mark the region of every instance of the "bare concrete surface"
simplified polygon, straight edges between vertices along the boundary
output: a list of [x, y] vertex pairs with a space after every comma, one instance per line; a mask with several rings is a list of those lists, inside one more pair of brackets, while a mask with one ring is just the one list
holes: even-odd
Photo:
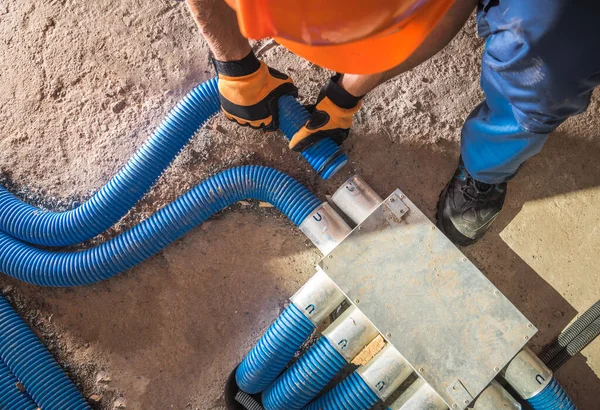
[[[222, 386], [228, 374], [278, 314], [288, 298], [311, 274], [320, 255], [293, 225], [273, 209], [237, 204], [132, 270], [97, 285], [67, 289], [39, 288], [1, 276], [0, 288], [42, 338], [87, 396], [100, 395], [99, 409], [223, 409]], [[183, 4], [171, 1], [103, 0], [98, 2], [1, 0], [0, 15], [0, 180], [13, 192], [32, 204], [56, 210], [65, 210], [85, 200], [114, 175], [174, 104], [195, 85], [213, 76], [206, 48]], [[456, 167], [461, 122], [482, 97], [479, 87], [479, 61], [483, 43], [475, 37], [475, 25], [472, 19], [444, 52], [412, 72], [369, 94], [345, 146], [352, 163], [330, 182], [322, 182], [299, 156], [290, 152], [281, 136], [240, 129], [218, 117], [197, 135], [149, 195], [109, 232], [87, 245], [103, 241], [141, 221], [214, 172], [238, 164], [271, 165], [297, 178], [324, 199], [352, 173], [357, 171], [383, 196], [398, 186], [432, 219], [439, 193]], [[541, 331], [531, 343], [537, 350], [599, 297], [600, 201], [600, 110], [597, 97], [586, 114], [571, 119], [552, 135], [542, 154], [530, 161], [509, 186], [509, 198], [500, 218], [483, 241], [463, 251]], [[560, 370], [558, 376], [581, 410], [598, 409], [597, 394], [600, 389], [600, 342], [596, 342]], [[314, 99], [329, 73], [263, 41], [254, 45], [263, 60], [295, 78], [304, 101]]]

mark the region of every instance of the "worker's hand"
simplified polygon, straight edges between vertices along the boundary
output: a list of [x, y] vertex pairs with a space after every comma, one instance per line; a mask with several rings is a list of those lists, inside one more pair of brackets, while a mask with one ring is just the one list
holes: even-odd
[[316, 105], [311, 107], [307, 107], [311, 113], [311, 117], [307, 122], [293, 137], [289, 145], [292, 150], [301, 152], [313, 145], [322, 139], [326, 138], [330, 138], [340, 146], [347, 137], [352, 124], [353, 116], [359, 109], [361, 105], [362, 97], [355, 97], [349, 93], [336, 83], [340, 75], [336, 75], [330, 79], [328, 83], [322, 88], [318, 97]]
[[278, 129], [278, 107], [277, 102], [278, 98], [284, 95], [298, 96], [297, 89], [289, 77], [269, 67], [263, 62], [257, 59], [252, 51], [248, 56], [239, 61], [225, 62], [213, 60], [219, 78], [218, 85], [222, 110], [228, 119], [235, 121], [241, 125], [264, 129], [268, 131], [274, 131]]

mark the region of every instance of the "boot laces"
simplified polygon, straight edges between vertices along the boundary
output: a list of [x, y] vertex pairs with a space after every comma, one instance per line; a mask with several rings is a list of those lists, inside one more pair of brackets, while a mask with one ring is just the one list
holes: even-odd
[[494, 185], [484, 183], [477, 181], [468, 175], [465, 182], [465, 184], [461, 187], [461, 191], [464, 199], [470, 201], [478, 203], [483, 203], [487, 202], [490, 195], [494, 189]]

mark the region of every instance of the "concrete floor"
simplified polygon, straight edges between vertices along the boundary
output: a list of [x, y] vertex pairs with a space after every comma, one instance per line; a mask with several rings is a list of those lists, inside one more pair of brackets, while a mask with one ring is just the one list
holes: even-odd
[[[211, 220], [145, 262], [111, 280], [84, 288], [60, 289], [39, 288], [2, 277], [0, 287], [39, 334], [87, 396], [101, 394], [100, 409], [223, 409], [222, 388], [225, 378], [281, 310], [287, 299], [311, 275], [320, 255], [293, 225], [272, 209], [237, 206]], [[45, 2], [7, 0], [0, 5], [0, 178], [10, 189], [29, 202], [52, 209], [66, 209], [87, 198], [117, 172], [167, 112], [191, 87], [213, 76], [206, 48], [183, 5], [174, 1], [106, 0], [86, 4], [69, 0]], [[476, 38], [473, 19], [444, 51], [422, 66], [369, 94], [344, 147], [352, 163], [330, 182], [322, 182], [279, 137], [239, 128], [219, 118], [198, 134], [148, 196], [112, 229], [91, 243], [106, 240], [143, 219], [219, 169], [241, 164], [271, 165], [297, 178], [323, 199], [354, 172], [360, 173], [382, 196], [399, 187], [432, 219], [438, 196], [456, 166], [461, 122], [482, 97], [478, 82], [482, 40]], [[597, 94], [586, 114], [571, 119], [550, 137], [542, 153], [530, 161], [510, 184], [505, 210], [483, 241], [463, 251], [540, 330], [531, 345], [535, 349], [548, 342], [575, 317], [598, 299], [600, 284], [600, 166], [600, 108]], [[581, 410], [598, 409], [596, 395], [600, 388], [600, 342], [595, 342], [560, 370], [558, 376]], [[312, 99], [330, 74], [276, 47], [266, 48], [259, 42], [255, 48], [266, 62], [292, 75], [301, 90], [303, 100]]]

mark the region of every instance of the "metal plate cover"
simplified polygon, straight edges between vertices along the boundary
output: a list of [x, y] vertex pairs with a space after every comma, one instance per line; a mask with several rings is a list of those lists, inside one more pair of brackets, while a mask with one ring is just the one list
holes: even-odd
[[452, 409], [465, 409], [497, 374], [519, 351], [535, 333], [536, 329], [519, 311], [400, 191], [396, 190], [337, 246], [320, 264], [334, 281], [374, 324], [385, 338], [395, 346], [420, 376], [424, 378]]

